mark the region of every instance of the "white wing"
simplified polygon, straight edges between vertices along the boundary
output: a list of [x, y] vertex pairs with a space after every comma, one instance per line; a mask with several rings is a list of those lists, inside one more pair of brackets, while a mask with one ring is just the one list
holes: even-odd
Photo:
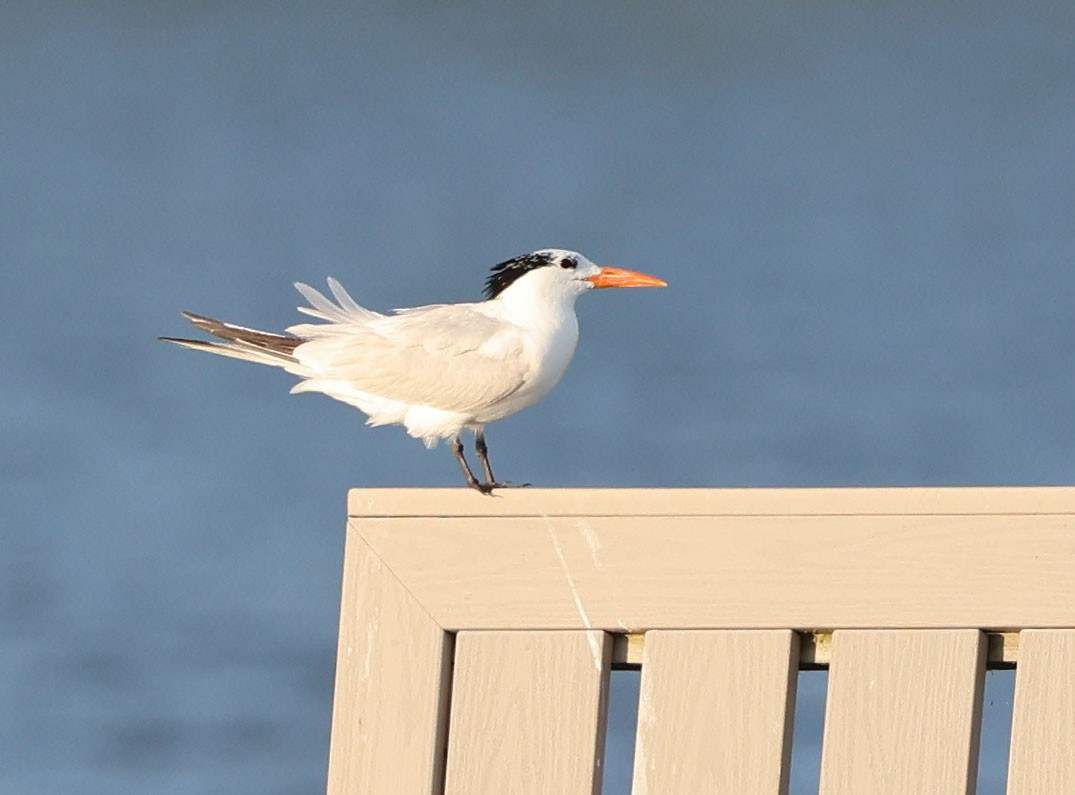
[[291, 327], [288, 331], [306, 340], [292, 353], [308, 378], [348, 384], [357, 391], [385, 399], [457, 412], [472, 412], [499, 401], [523, 385], [526, 375], [521, 334], [515, 326], [477, 311], [474, 304], [440, 305], [404, 310], [388, 317], [362, 308], [336, 283], [330, 283], [339, 307], [305, 284], [300, 288], [315, 309], [306, 313], [330, 321], [324, 324], [307, 324]]

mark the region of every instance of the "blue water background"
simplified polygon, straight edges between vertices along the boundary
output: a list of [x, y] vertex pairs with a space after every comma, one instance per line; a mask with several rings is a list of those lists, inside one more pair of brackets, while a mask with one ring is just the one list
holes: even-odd
[[[339, 277], [363, 303], [378, 309], [476, 298], [489, 265], [538, 246], [572, 247], [601, 262], [648, 271], [668, 280], [668, 290], [607, 292], [580, 301], [582, 340], [571, 372], [541, 405], [489, 429], [493, 460], [502, 476], [548, 486], [723, 486], [1065, 484], [1075, 482], [1072, 343], [1075, 321], [1075, 5], [1068, 3], [545, 3], [10, 2], [0, 8], [0, 365], [0, 793], [311, 793], [324, 789], [346, 490], [353, 486], [458, 486], [461, 477], [444, 447], [431, 453], [396, 428], [368, 430], [355, 410], [319, 397], [290, 397], [285, 374], [163, 346], [154, 337], [185, 332], [181, 308], [274, 329], [296, 322], [294, 282]], [[990, 749], [981, 792], [997, 792], [1005, 762]], [[611, 757], [624, 754], [625, 731], [613, 729]], [[610, 792], [627, 775], [610, 757]]]

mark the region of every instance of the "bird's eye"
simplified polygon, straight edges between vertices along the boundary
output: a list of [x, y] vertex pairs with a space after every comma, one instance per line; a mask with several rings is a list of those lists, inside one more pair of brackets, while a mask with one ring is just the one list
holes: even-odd
[[577, 262], [574, 258], [566, 257], [560, 260], [560, 267], [567, 269], [573, 269], [577, 267]]

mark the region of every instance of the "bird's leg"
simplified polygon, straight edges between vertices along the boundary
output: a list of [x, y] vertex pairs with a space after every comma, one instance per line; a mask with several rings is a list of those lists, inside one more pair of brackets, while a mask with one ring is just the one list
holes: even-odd
[[[491, 489], [496, 488], [505, 488], [515, 486], [510, 482], [497, 482], [494, 477], [488, 457], [488, 450], [483, 430], [475, 430], [475, 446], [478, 458], [482, 466], [486, 481], [485, 485]], [[525, 487], [531, 484], [525, 483], [520, 486]]]
[[491, 485], [495, 484], [495, 480], [488, 457], [488, 450], [483, 430], [477, 430], [475, 433], [475, 446], [478, 458], [482, 466], [486, 481], [486, 483]]
[[462, 469], [467, 482], [468, 487], [475, 489], [486, 495], [490, 495], [493, 487], [492, 485], [480, 483], [474, 475], [464, 455], [463, 445], [459, 434], [452, 438], [451, 446], [452, 452]]

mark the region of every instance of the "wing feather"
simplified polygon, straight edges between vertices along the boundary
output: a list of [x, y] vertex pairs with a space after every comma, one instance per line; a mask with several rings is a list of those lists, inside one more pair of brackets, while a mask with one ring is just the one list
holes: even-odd
[[472, 304], [440, 305], [416, 308], [385, 316], [360, 307], [334, 279], [329, 286], [340, 305], [334, 304], [318, 292], [303, 285], [299, 289], [315, 309], [306, 312], [330, 322], [323, 324], [301, 324], [288, 330], [305, 341], [292, 354], [304, 370], [313, 373], [307, 388], [316, 389], [318, 381], [347, 384], [357, 392], [403, 403], [465, 413], [475, 411], [501, 400], [521, 387], [525, 381], [524, 353], [521, 336], [516, 327], [476, 310]]
[[334, 323], [363, 323], [384, 316], [359, 305], [335, 279], [329, 278], [329, 286], [340, 305], [335, 304], [318, 290], [301, 282], [296, 282], [294, 286], [304, 296], [311, 306], [298, 308], [299, 312]]
[[344, 312], [353, 316], [363, 316], [377, 315], [378, 313], [373, 312], [359, 305], [350, 295], [342, 285], [334, 277], [328, 277], [327, 282], [331, 291], [337, 302]]

